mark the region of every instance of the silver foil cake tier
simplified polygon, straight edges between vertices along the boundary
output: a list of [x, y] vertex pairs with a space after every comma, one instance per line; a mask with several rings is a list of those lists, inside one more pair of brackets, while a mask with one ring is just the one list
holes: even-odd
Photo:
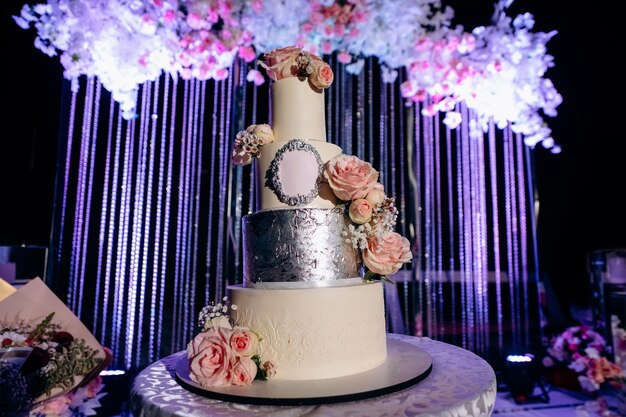
[[359, 260], [357, 252], [346, 239], [345, 231], [347, 231], [349, 222], [339, 209], [302, 208], [259, 212], [245, 216], [243, 220], [243, 264], [244, 286], [313, 286], [344, 285], [361, 282], [359, 275]]

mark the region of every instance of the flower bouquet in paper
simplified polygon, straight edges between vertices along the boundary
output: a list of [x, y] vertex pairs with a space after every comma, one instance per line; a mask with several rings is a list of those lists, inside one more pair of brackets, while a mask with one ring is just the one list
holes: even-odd
[[[64, 409], [69, 412], [72, 404], [76, 410], [84, 406], [86, 400], [98, 399], [102, 386], [99, 374], [107, 364], [108, 357], [106, 351], [82, 323], [38, 277], [16, 290], [0, 279], [0, 410], [0, 416], [23, 416], [36, 411], [41, 415], [49, 415], [46, 407], [54, 402], [57, 411]], [[55, 411], [54, 415], [65, 415]]]

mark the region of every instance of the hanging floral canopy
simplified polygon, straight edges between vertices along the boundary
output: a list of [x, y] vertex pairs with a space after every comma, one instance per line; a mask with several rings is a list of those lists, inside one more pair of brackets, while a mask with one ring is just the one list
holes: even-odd
[[[512, 18], [505, 13], [513, 0], [501, 0], [496, 4], [491, 26], [479, 27], [467, 33], [462, 26], [452, 27], [453, 9], [443, 6], [439, 0], [169, 0], [51, 0], [47, 3], [24, 6], [15, 20], [24, 30], [34, 26], [37, 31], [35, 46], [51, 57], [59, 54], [65, 77], [72, 81], [72, 89], [77, 92], [80, 76], [96, 77], [120, 105], [126, 119], [134, 117], [139, 87], [145, 82], [155, 80], [164, 73], [183, 79], [226, 80], [235, 58], [252, 64], [261, 53], [289, 45], [297, 45], [316, 54], [336, 54], [349, 73], [359, 74], [367, 57], [376, 57], [381, 65], [383, 82], [394, 82], [400, 70], [406, 70], [407, 79], [401, 84], [401, 91], [408, 103], [423, 101], [422, 112], [427, 116], [443, 111], [445, 124], [452, 129], [462, 121], [456, 105], [463, 102], [478, 115], [479, 125], [470, 125], [470, 134], [482, 134], [491, 119], [501, 128], [508, 126], [514, 131], [523, 135], [526, 144], [533, 147], [540, 143], [547, 148], [558, 149], [543, 116], [553, 117], [562, 99], [545, 73], [553, 64], [553, 57], [546, 53], [546, 44], [557, 32], [535, 33], [533, 15], [525, 14]], [[253, 68], [248, 74], [248, 81], [260, 84], [265, 79]]]

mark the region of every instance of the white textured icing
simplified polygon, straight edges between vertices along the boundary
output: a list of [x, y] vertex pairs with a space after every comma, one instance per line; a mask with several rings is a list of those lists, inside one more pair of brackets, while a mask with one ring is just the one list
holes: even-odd
[[[279, 209], [294, 208], [282, 202], [281, 202], [273, 191], [265, 185], [265, 175], [277, 152], [289, 142], [287, 141], [280, 141], [271, 143], [262, 147], [257, 165], [260, 191], [258, 204], [260, 210]], [[309, 203], [298, 207], [321, 208], [331, 208], [335, 207], [338, 201], [327, 183], [323, 182], [320, 184], [319, 195]], [[318, 152], [323, 163], [325, 163], [333, 157], [342, 153], [342, 151], [340, 147], [330, 143], [317, 141], [304, 141], [308, 144], [314, 147]], [[308, 189], [311, 183], [311, 178], [297, 171], [292, 174], [287, 174], [284, 176], [289, 178], [292, 189]], [[299, 159], [301, 159], [302, 166], [310, 162], [310, 156], [303, 152], [299, 152], [290, 158], [290, 166], [297, 168]]]
[[326, 141], [324, 90], [314, 90], [309, 83], [307, 78], [289, 77], [274, 82], [271, 87], [272, 99], [272, 127], [275, 141], [285, 141], [293, 139]]
[[262, 289], [233, 286], [228, 287], [231, 303], [237, 307], [231, 312], [236, 324], [249, 327], [262, 337], [260, 354], [262, 359], [274, 361], [279, 369], [274, 378], [284, 380], [310, 380], [340, 377], [370, 370], [385, 362], [387, 355], [383, 290], [381, 281], [343, 287], [326, 287], [302, 289]]

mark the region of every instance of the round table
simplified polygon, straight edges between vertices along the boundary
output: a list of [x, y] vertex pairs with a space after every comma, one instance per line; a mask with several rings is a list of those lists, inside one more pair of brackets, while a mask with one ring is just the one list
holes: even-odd
[[432, 371], [426, 379], [408, 388], [392, 393], [358, 401], [306, 406], [261, 406], [226, 402], [197, 395], [180, 386], [175, 380], [175, 370], [178, 362], [185, 352], [179, 352], [151, 364], [138, 374], [134, 380], [130, 397], [132, 410], [135, 417], [242, 417], [266, 415], [280, 417], [306, 416], [311, 417], [343, 416], [347, 417], [414, 416], [432, 417], [437, 416], [453, 417], [458, 416], [487, 417], [492, 414], [496, 398], [496, 378], [492, 367], [483, 359], [467, 350], [428, 338], [394, 334], [388, 336], [420, 347], [431, 355], [433, 362]]

